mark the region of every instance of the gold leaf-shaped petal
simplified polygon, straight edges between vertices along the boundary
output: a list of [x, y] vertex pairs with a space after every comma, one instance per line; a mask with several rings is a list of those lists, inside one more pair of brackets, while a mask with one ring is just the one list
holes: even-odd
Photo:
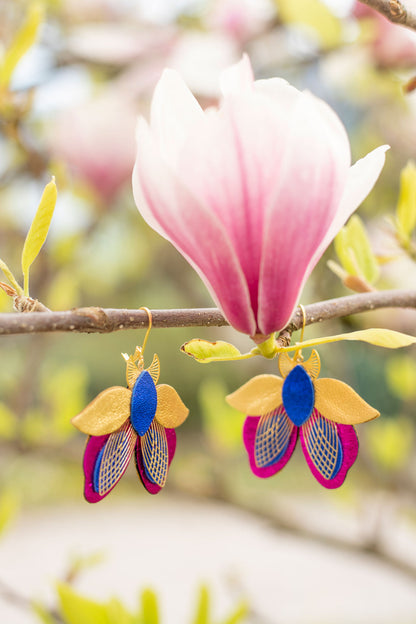
[[97, 436], [109, 434], [119, 429], [128, 418], [130, 414], [131, 391], [124, 387], [117, 386], [108, 388], [102, 392], [81, 412], [72, 419], [72, 424], [78, 429], [84, 433], [90, 435]]
[[242, 386], [233, 393], [226, 397], [226, 401], [234, 408], [248, 415], [259, 415], [266, 414], [273, 411], [282, 401], [282, 396], [283, 378], [268, 374], [264, 374], [255, 377]]
[[151, 364], [147, 369], [155, 384], [155, 386], [158, 382], [160, 373], [160, 363], [157, 354], [154, 354], [152, 363]]
[[315, 407], [320, 413], [324, 417], [336, 423], [352, 425], [362, 423], [373, 419], [379, 416], [379, 412], [362, 399], [350, 386], [339, 380], [327, 378], [323, 378], [314, 381], [315, 393]]
[[189, 410], [184, 404], [174, 388], [165, 384], [161, 384], [156, 387], [157, 395], [157, 408], [155, 418], [160, 424], [167, 428], [175, 428], [183, 423], [189, 414]]
[[316, 350], [312, 350], [310, 357], [302, 365], [303, 367], [314, 380], [318, 377], [320, 370], [320, 358], [318, 353]]

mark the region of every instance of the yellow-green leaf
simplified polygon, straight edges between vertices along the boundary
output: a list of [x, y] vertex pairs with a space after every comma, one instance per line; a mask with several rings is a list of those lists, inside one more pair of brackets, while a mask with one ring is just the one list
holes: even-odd
[[416, 337], [392, 330], [380, 328], [371, 328], [348, 333], [324, 337], [301, 342], [289, 347], [278, 349], [278, 351], [292, 351], [300, 348], [304, 348], [340, 341], [361, 341], [369, 343], [376, 346], [393, 349], [409, 346], [416, 343]]
[[146, 589], [142, 591], [141, 598], [142, 618], [143, 624], [159, 624], [158, 602], [157, 597], [154, 591], [150, 589]]
[[335, 250], [342, 265], [349, 275], [364, 277], [366, 281], [370, 284], [374, 283], [379, 278], [379, 269], [376, 257], [373, 252], [362, 220], [355, 214], [349, 221], [347, 225], [343, 227], [334, 240]]
[[38, 2], [29, 2], [25, 21], [16, 34], [10, 46], [6, 52], [0, 64], [0, 88], [8, 86], [14, 71], [17, 65], [23, 56], [31, 47], [36, 41], [39, 29], [44, 17], [44, 8], [42, 3]]
[[413, 161], [409, 161], [405, 168], [401, 171], [400, 188], [400, 192], [396, 212], [398, 231], [399, 234], [406, 239], [408, 239], [416, 225], [416, 166]]
[[290, 24], [303, 25], [310, 29], [320, 42], [321, 47], [326, 49], [334, 47], [340, 44], [342, 40], [342, 26], [341, 22], [321, 0], [274, 0], [279, 12], [279, 16], [284, 23]]
[[181, 350], [201, 363], [207, 363], [215, 361], [226, 361], [240, 359], [244, 359], [247, 357], [251, 357], [251, 354], [243, 355], [241, 353], [234, 345], [223, 341], [210, 342], [202, 339], [193, 339], [181, 346]]
[[60, 610], [66, 624], [112, 624], [109, 619], [105, 605], [97, 603], [78, 594], [69, 585], [62, 583], [58, 583], [57, 589], [60, 605]]
[[4, 261], [0, 259], [0, 268], [8, 280], [10, 284], [11, 284], [19, 295], [23, 295], [24, 294], [23, 290], [18, 283], [13, 274], [7, 265]]
[[29, 295], [28, 290], [29, 268], [39, 253], [47, 237], [57, 198], [57, 190], [54, 179], [46, 185], [43, 193], [36, 213], [31, 225], [25, 241], [22, 253], [22, 269], [25, 282], [25, 286], [24, 290], [26, 295]]

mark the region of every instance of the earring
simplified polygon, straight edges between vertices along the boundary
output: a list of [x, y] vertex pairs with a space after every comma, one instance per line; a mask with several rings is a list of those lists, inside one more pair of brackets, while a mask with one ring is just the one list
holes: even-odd
[[133, 355], [121, 354], [126, 363], [127, 387], [116, 386], [108, 388], [102, 392], [79, 414], [72, 421], [73, 425], [82, 432], [89, 435], [84, 454], [83, 467], [85, 479], [84, 496], [88, 502], [95, 503], [107, 496], [123, 475], [134, 453], [138, 475], [147, 491], [152, 494], [158, 493], [165, 484], [169, 466], [174, 456], [176, 447], [176, 437], [175, 428], [184, 422], [189, 412], [174, 388], [165, 384], [158, 384], [160, 364], [156, 353], [149, 368], [144, 369], [144, 351], [152, 325], [152, 316], [149, 309], [142, 307], [147, 313], [149, 323], [142, 347], [136, 347]]
[[[353, 425], [371, 420], [379, 416], [379, 412], [366, 403], [351, 387], [339, 380], [326, 378], [318, 379], [320, 368], [320, 359], [316, 350], [312, 350], [310, 357], [305, 361], [299, 348], [291, 359], [285, 351], [279, 354], [278, 367], [282, 377], [266, 374], [255, 377], [225, 399], [231, 406], [247, 414], [243, 429], [243, 439], [247, 451], [252, 472], [260, 478], [267, 478], [279, 472], [286, 464], [292, 455], [299, 435], [304, 456], [312, 473], [319, 483], [329, 489], [336, 488], [342, 485], [348, 471], [355, 461], [358, 453], [358, 439]], [[300, 306], [303, 314], [302, 343], [305, 324], [305, 310]]]

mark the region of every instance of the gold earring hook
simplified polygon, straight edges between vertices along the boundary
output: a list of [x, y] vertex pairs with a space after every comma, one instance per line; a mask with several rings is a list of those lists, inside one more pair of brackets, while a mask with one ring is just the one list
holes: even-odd
[[138, 309], [146, 311], [148, 318], [148, 326], [146, 334], [142, 344], [142, 345], [141, 351], [143, 355], [146, 345], [152, 326], [152, 316], [151, 312], [147, 307], [143, 306]]
[[[302, 322], [301, 334], [299, 342], [303, 342], [305, 326], [306, 324], [306, 314], [304, 306], [300, 303], [298, 307], [299, 307], [301, 311], [302, 315], [303, 323]], [[295, 351], [294, 358], [292, 358], [296, 361], [303, 361], [302, 351], [300, 347]]]

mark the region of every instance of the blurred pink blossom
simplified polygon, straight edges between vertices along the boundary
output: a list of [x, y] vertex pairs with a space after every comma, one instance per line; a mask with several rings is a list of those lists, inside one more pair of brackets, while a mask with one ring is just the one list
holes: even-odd
[[60, 115], [50, 127], [50, 149], [55, 156], [65, 162], [75, 176], [88, 183], [104, 201], [111, 201], [124, 183], [130, 178], [135, 156], [135, 132], [137, 117], [137, 110], [129, 100], [113, 95], [104, 95], [75, 108], [69, 109]]
[[[412, 66], [416, 64], [416, 33], [402, 26], [393, 23], [376, 11], [358, 1], [354, 8], [354, 15], [360, 19], [370, 19], [373, 23], [374, 31], [370, 46], [371, 51], [374, 58], [378, 65], [384, 67], [407, 66]], [[416, 2], [414, 7], [416, 10]]]
[[350, 168], [350, 146], [344, 127], [334, 112], [322, 101], [307, 92], [301, 92], [278, 78], [254, 82], [250, 63], [246, 55], [241, 62], [225, 71], [221, 79], [223, 98], [219, 108], [203, 111], [178, 74], [170, 69], [165, 71], [156, 88], [152, 102], [150, 126], [142, 117], [139, 121], [137, 158], [133, 174], [133, 189], [137, 206], [148, 223], [178, 249], [200, 275], [229, 322], [235, 329], [254, 337], [257, 343], [287, 324], [297, 304], [304, 283], [322, 254], [343, 224], [371, 190], [384, 164], [386, 146], [378, 148]]
[[233, 39], [243, 43], [263, 30], [271, 18], [275, 13], [271, 3], [266, 0], [214, 0], [207, 17], [207, 23], [209, 27], [214, 29], [219, 30]]

